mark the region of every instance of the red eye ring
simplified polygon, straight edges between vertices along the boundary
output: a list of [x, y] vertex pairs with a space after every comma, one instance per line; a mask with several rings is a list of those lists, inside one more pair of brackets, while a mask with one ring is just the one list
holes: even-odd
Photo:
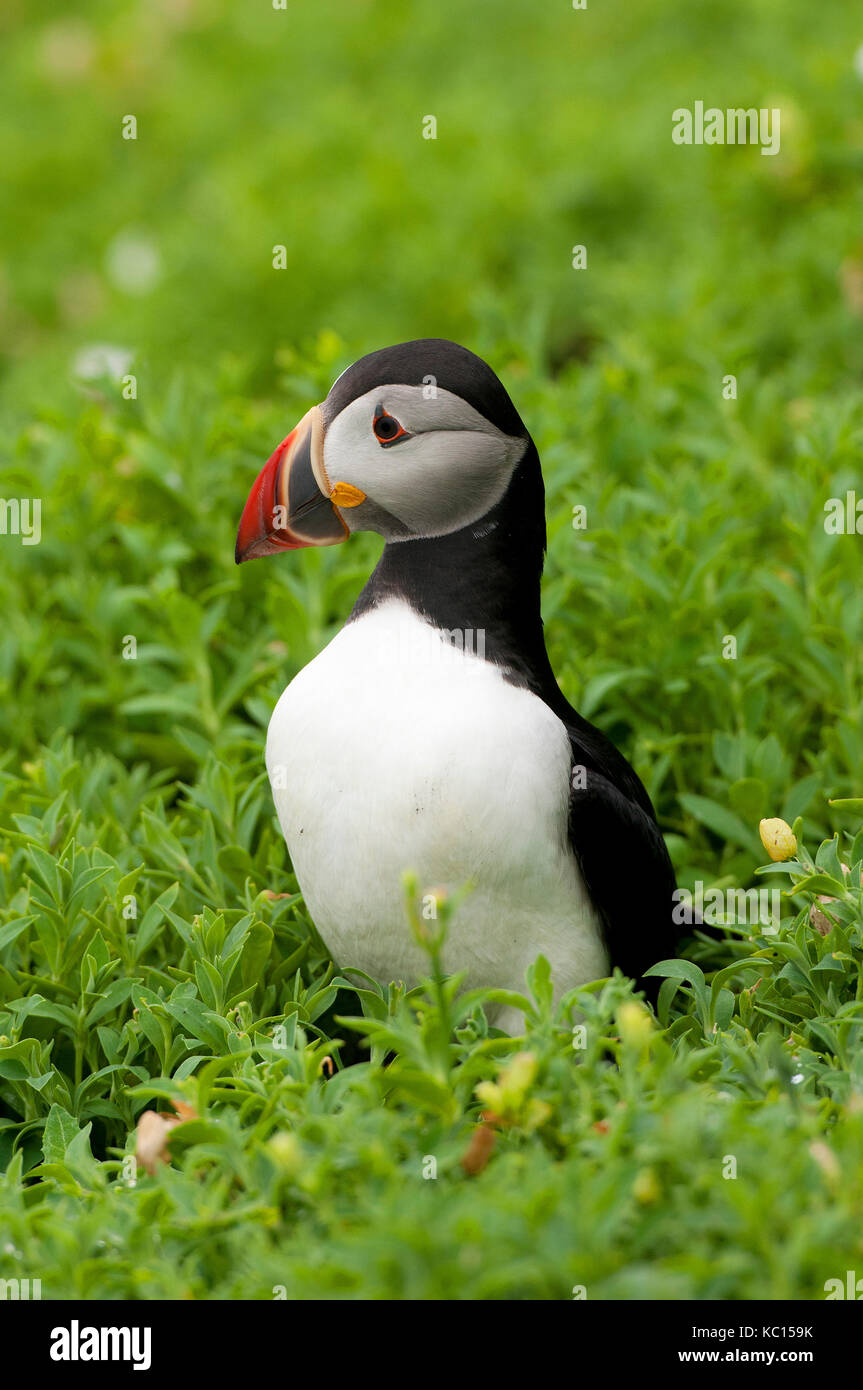
[[398, 419], [385, 410], [383, 406], [378, 405], [375, 411], [373, 422], [373, 432], [381, 447], [388, 447], [399, 442], [403, 439], [410, 437], [410, 432], [404, 429]]

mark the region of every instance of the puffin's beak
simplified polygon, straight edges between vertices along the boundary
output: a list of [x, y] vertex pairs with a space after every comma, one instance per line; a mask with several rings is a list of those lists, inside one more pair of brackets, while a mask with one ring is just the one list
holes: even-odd
[[260, 473], [249, 494], [239, 526], [235, 554], [236, 563], [287, 550], [316, 545], [320, 546], [340, 543], [350, 531], [336, 506], [355, 506], [365, 499], [365, 494], [345, 483], [329, 484], [323, 465], [323, 421], [320, 407], [315, 405], [277, 448]]

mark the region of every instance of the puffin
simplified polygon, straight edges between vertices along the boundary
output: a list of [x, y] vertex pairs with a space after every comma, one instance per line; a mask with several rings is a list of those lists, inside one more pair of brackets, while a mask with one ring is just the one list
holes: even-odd
[[[413, 874], [430, 903], [468, 887], [450, 921], [443, 959], [448, 974], [463, 973], [465, 986], [523, 991], [527, 969], [541, 952], [550, 964], [555, 997], [619, 969], [655, 998], [644, 971], [674, 952], [674, 873], [649, 795], [631, 765], [605, 734], [578, 714], [561, 692], [546, 652], [540, 599], [546, 540], [544, 485], [537, 449], [505, 387], [484, 360], [457, 343], [431, 337], [373, 351], [350, 366], [275, 450], [253, 484], [238, 527], [236, 563], [306, 547], [343, 543], [353, 532], [373, 531], [385, 540], [381, 557], [337, 636], [291, 680], [275, 706], [266, 735], [266, 763], [277, 815], [306, 908], [339, 968], [413, 986], [427, 973], [428, 961], [405, 916], [405, 874]], [[489, 1022], [508, 1033], [524, 1032], [520, 1012], [508, 1006], [487, 1011]]]

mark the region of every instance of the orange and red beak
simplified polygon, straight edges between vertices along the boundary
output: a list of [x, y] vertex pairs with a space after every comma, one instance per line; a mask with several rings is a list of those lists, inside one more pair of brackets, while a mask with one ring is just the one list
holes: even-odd
[[239, 525], [235, 554], [236, 563], [300, 547], [337, 544], [347, 537], [349, 530], [337, 507], [354, 506], [366, 499], [363, 492], [344, 482], [331, 486], [324, 470], [323, 455], [323, 421], [320, 407], [314, 406], [274, 452], [260, 473], [250, 492]]

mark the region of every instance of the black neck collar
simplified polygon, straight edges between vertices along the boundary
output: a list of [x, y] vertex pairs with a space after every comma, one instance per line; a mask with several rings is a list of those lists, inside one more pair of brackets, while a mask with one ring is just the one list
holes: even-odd
[[509, 677], [539, 692], [557, 689], [545, 651], [540, 606], [540, 585], [546, 541], [543, 479], [536, 449], [531, 440], [503, 498], [484, 518], [458, 531], [441, 537], [390, 542], [359, 597], [349, 620], [353, 621], [388, 598], [401, 598], [437, 628], [464, 633], [465, 645], [477, 652], [478, 634], [482, 631], [485, 658], [506, 668]]

